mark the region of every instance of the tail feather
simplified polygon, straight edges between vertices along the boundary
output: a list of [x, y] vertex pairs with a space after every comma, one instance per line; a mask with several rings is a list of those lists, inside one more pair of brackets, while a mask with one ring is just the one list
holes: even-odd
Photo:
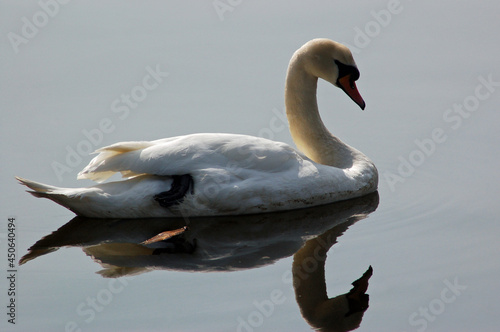
[[74, 207], [72, 203], [73, 199], [71, 194], [68, 193], [69, 188], [62, 188], [44, 184], [16, 176], [15, 178], [22, 184], [33, 190], [27, 190], [27, 192], [36, 197], [41, 198], [46, 198], [51, 200], [57, 203], [78, 214], [78, 212]]
[[53, 186], [33, 181], [23, 178], [16, 176], [15, 178], [22, 184], [33, 190], [34, 191], [26, 191], [36, 197], [47, 197], [53, 193], [55, 191], [59, 189], [58, 187]]

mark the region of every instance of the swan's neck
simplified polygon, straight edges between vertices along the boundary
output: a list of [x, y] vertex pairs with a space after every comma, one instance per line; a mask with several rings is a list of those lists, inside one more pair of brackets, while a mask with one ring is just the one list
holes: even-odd
[[319, 114], [316, 96], [318, 78], [306, 71], [305, 67], [302, 63], [300, 57], [294, 56], [291, 61], [287, 74], [285, 92], [285, 101], [286, 109], [291, 135], [298, 149], [315, 162], [326, 165], [342, 168], [351, 168], [357, 158], [364, 157], [360, 152], [352, 148], [330, 133], [323, 123]]

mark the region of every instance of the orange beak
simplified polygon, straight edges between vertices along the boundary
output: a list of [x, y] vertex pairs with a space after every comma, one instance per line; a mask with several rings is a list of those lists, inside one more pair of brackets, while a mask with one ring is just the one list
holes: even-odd
[[343, 91], [344, 91], [363, 111], [366, 105], [363, 99], [357, 89], [356, 85], [354, 81], [351, 81], [351, 75], [347, 75], [337, 80], [338, 84]]

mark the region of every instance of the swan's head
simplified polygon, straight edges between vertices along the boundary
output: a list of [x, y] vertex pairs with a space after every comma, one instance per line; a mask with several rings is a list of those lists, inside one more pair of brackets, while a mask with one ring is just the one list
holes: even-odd
[[350, 51], [346, 46], [328, 39], [314, 39], [305, 44], [297, 51], [297, 55], [303, 59], [306, 70], [311, 74], [333, 84], [341, 89], [357, 104], [363, 109], [365, 108], [365, 103], [358, 91], [355, 82], [359, 78], [360, 74]]

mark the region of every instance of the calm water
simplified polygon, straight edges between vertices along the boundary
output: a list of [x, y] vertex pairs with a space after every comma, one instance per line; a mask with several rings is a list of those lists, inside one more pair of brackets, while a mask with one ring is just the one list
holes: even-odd
[[[317, 5], [316, 9], [297, 2], [207, 2], [202, 5], [171, 5], [154, 1], [139, 4], [118, 2], [85, 4], [71, 2], [44, 9], [37, 3], [6, 3], [2, 11], [2, 58], [8, 60], [1, 70], [2, 152], [2, 228], [0, 232], [1, 265], [4, 277], [0, 283], [1, 331], [308, 331], [326, 324], [341, 331], [359, 326], [358, 331], [496, 331], [499, 325], [498, 282], [500, 274], [499, 214], [498, 133], [500, 92], [498, 4], [489, 1], [424, 3], [407, 1], [363, 1]], [[263, 136], [292, 144], [283, 117], [283, 90], [286, 67], [293, 50], [314, 37], [328, 37], [350, 45], [361, 72], [358, 88], [368, 104], [363, 113], [341, 91], [322, 82], [317, 96], [324, 122], [333, 133], [373, 158], [381, 175], [378, 195], [316, 208], [261, 216], [202, 219], [105, 221], [74, 218], [74, 214], [51, 202], [31, 197], [13, 180], [16, 175], [60, 186], [87, 186], [92, 182], [76, 181], [76, 174], [91, 160], [87, 153], [98, 147], [123, 140], [146, 140], [198, 132], [231, 132]], [[356, 279], [365, 285], [370, 265], [374, 269], [368, 285], [369, 309], [345, 316], [346, 296]], [[177, 242], [146, 248], [139, 243], [161, 232], [186, 226], [190, 227]], [[16, 240], [14, 274], [8, 264], [9, 235]], [[332, 304], [312, 318], [311, 309], [327, 296]], [[8, 322], [10, 300], [15, 299], [15, 325]], [[8, 218], [15, 218], [15, 233], [9, 234]], [[35, 245], [24, 266], [17, 263]], [[362, 308], [367, 299], [357, 301]], [[13, 286], [15, 297], [8, 294]]]

